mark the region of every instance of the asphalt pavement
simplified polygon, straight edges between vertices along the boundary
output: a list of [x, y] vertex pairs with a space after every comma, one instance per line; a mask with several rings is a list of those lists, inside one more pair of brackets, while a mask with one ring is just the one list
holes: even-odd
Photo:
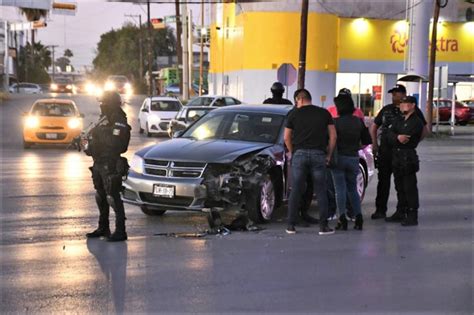
[[[84, 154], [65, 147], [40, 146], [25, 150], [22, 146], [21, 113], [29, 109], [35, 99], [48, 96], [14, 96], [0, 104], [1, 142], [0, 151], [1, 196], [0, 223], [0, 313], [67, 313], [90, 314], [119, 313], [282, 313], [343, 314], [361, 313], [382, 314], [414, 313], [437, 314], [472, 314], [474, 309], [473, 298], [473, 152], [474, 126], [456, 127], [456, 135], [427, 139], [420, 146], [421, 169], [418, 175], [421, 204], [419, 226], [407, 228], [369, 219], [374, 207], [376, 177], [370, 183], [362, 206], [365, 219], [364, 231], [339, 232], [330, 236], [317, 236], [317, 227], [299, 228], [296, 235], [286, 235], [283, 218], [287, 209], [280, 209], [275, 219], [258, 232], [234, 232], [230, 235], [181, 238], [157, 236], [156, 233], [199, 232], [207, 228], [205, 216], [201, 213], [168, 212], [162, 217], [147, 217], [137, 207], [126, 205], [127, 225], [129, 240], [123, 243], [113, 244], [98, 240], [86, 240], [83, 234], [96, 228], [98, 216], [89, 169], [92, 160]], [[164, 138], [149, 138], [138, 134], [137, 114], [144, 96], [132, 96], [124, 107], [133, 129], [128, 158], [137, 150], [147, 145], [168, 140]], [[99, 108], [94, 97], [74, 95], [75, 100], [87, 123], [97, 119]], [[394, 209], [396, 196], [392, 191], [389, 206]]]

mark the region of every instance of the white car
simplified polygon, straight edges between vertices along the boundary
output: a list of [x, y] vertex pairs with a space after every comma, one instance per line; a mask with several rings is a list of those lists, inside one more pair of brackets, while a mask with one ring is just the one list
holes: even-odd
[[208, 106], [219, 107], [242, 104], [242, 102], [235, 98], [230, 96], [216, 95], [203, 95], [205, 96], [200, 96], [193, 99], [189, 101], [186, 105], [189, 106]]
[[42, 94], [43, 92], [42, 88], [37, 84], [31, 83], [15, 83], [9, 87], [9, 92], [12, 93], [35, 94]]
[[170, 97], [147, 97], [141, 106], [138, 118], [140, 133], [144, 133], [149, 137], [153, 134], [168, 134], [168, 127], [172, 119], [174, 119], [183, 106], [178, 99]]

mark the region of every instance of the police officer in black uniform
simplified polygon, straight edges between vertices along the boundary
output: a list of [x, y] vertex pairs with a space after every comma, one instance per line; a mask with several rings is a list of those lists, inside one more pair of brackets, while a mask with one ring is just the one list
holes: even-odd
[[[390, 217], [386, 217], [388, 199], [390, 190], [391, 176], [393, 171], [392, 166], [392, 161], [393, 149], [392, 145], [388, 139], [388, 131], [396, 120], [403, 119], [399, 107], [401, 99], [406, 96], [406, 87], [400, 84], [396, 84], [391, 90], [387, 91], [392, 94], [392, 103], [383, 107], [375, 118], [370, 130], [373, 152], [377, 162], [378, 174], [377, 194], [376, 199], [376, 210], [371, 217], [373, 219], [384, 219], [388, 222], [400, 222], [403, 220], [405, 211], [404, 206], [398, 202], [395, 213]], [[426, 125], [426, 121], [418, 107], [415, 107], [415, 114], [421, 119], [423, 124]], [[377, 131], [380, 127], [381, 130], [380, 145], [378, 145], [377, 136]], [[423, 131], [422, 139], [426, 132]]]
[[419, 170], [419, 160], [416, 152], [416, 148], [422, 137], [424, 127], [423, 123], [416, 113], [416, 98], [412, 96], [405, 96], [401, 101], [400, 108], [403, 118], [395, 121], [390, 129], [388, 133], [388, 139], [393, 147], [393, 157], [392, 164], [398, 200], [401, 209], [405, 210], [402, 214], [402, 220], [401, 224], [404, 226], [411, 226], [418, 225], [418, 217], [419, 199], [416, 174]]
[[[92, 156], [94, 164], [91, 168], [93, 182], [96, 193], [95, 197], [97, 205], [99, 209], [99, 226], [95, 231], [85, 234], [89, 238], [106, 237], [107, 240], [113, 242], [127, 240], [127, 234], [125, 228], [125, 215], [123, 202], [120, 195], [122, 188], [122, 177], [126, 176], [128, 171], [128, 164], [126, 158], [119, 156], [127, 151], [130, 138], [131, 127], [127, 123], [127, 118], [126, 114], [121, 107], [122, 102], [120, 95], [116, 92], [108, 91], [103, 94], [100, 107], [101, 111], [101, 119], [105, 118], [103, 122], [92, 129], [89, 136], [81, 144], [86, 154]], [[109, 205], [114, 210], [116, 219], [116, 228], [113, 234], [110, 233], [109, 222]]]
[[262, 103], [267, 104], [284, 104], [293, 105], [291, 101], [282, 97], [285, 91], [283, 84], [279, 82], [274, 82], [271, 88], [272, 98], [268, 98]]

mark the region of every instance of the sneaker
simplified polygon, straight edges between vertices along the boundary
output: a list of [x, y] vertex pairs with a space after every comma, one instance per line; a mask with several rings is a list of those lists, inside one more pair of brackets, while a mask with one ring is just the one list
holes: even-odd
[[385, 212], [377, 211], [376, 211], [371, 215], [371, 219], [374, 220], [381, 219], [385, 219], [386, 217], [386, 216]]
[[329, 216], [327, 220], [330, 221], [335, 220], [339, 219], [338, 218], [337, 214], [333, 214], [332, 216]]
[[346, 219], [349, 221], [355, 222], [355, 216], [353, 214], [347, 213], [346, 214]]
[[405, 220], [406, 216], [404, 212], [397, 210], [396, 210], [392, 216], [388, 217], [385, 218], [385, 222], [396, 223], [400, 223]]
[[288, 225], [287, 230], [286, 228], [286, 233], [289, 234], [296, 234], [295, 226], [293, 225]]
[[321, 227], [319, 233], [319, 235], [328, 235], [333, 234], [336, 232], [333, 229], [329, 228], [330, 227], [326, 225], [326, 226]]

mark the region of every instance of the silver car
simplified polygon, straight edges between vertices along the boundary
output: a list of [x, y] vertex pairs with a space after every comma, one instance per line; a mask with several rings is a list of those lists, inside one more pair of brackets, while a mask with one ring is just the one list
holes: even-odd
[[[132, 157], [130, 174], [124, 184], [123, 200], [128, 203], [140, 206], [144, 213], [150, 215], [160, 215], [169, 210], [199, 210], [216, 208], [221, 209], [246, 210], [251, 220], [261, 222], [270, 220], [274, 210], [287, 199], [289, 188], [289, 168], [283, 134], [286, 115], [293, 106], [253, 105], [240, 105], [220, 108], [212, 111], [196, 122], [176, 138], [140, 150]], [[359, 193], [363, 196], [369, 179], [373, 172], [373, 161], [369, 161], [370, 156], [361, 150], [361, 189]]]

